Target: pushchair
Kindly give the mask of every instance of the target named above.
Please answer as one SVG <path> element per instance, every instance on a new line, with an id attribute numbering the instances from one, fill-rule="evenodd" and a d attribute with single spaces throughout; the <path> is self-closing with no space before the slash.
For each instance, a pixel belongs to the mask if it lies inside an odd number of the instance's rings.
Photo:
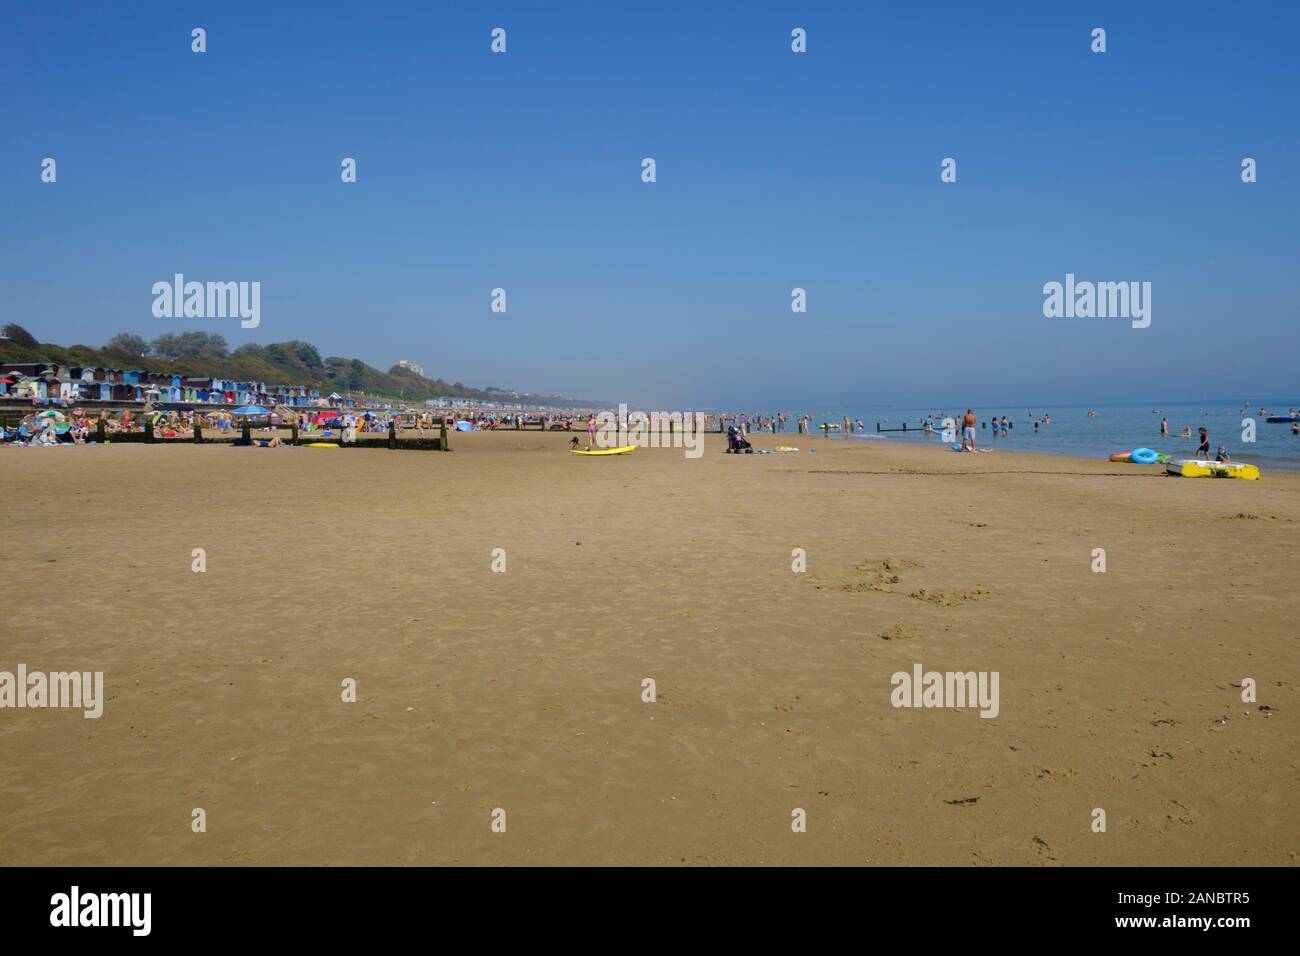
<path id="1" fill-rule="evenodd" d="M 728 442 L 727 453 L 733 453 L 737 454 L 744 453 L 753 453 L 753 448 L 751 443 L 745 438 L 742 430 L 737 425 L 730 425 L 727 429 L 727 438 Z"/>

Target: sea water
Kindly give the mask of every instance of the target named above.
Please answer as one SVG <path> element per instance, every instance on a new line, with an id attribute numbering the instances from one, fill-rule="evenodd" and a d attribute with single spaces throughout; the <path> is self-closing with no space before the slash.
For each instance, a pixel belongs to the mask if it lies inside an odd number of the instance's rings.
<path id="1" fill-rule="evenodd" d="M 1246 411 L 1240 402 L 1204 400 L 1141 404 L 1134 403 L 1081 405 L 976 405 L 976 444 L 1001 451 L 1022 451 L 1104 459 L 1115 453 L 1146 447 L 1177 459 L 1193 457 L 1199 444 L 1198 427 L 1207 427 L 1212 458 L 1221 444 L 1232 458 L 1262 467 L 1300 468 L 1300 435 L 1292 435 L 1290 424 L 1268 424 L 1265 416 L 1287 415 L 1290 408 L 1300 409 L 1300 396 L 1287 400 L 1253 401 Z M 863 421 L 866 433 L 847 436 L 831 430 L 827 440 L 875 440 L 877 429 L 899 429 L 906 421 L 909 432 L 880 432 L 881 439 L 891 442 L 920 442 L 943 446 L 939 428 L 929 439 L 920 430 L 926 416 L 951 416 L 959 422 L 967 407 L 833 407 L 813 410 L 813 437 L 821 437 L 820 422 L 841 424 L 844 416 Z M 1008 436 L 993 435 L 991 419 L 996 415 L 999 421 L 1005 416 L 1011 426 Z M 1254 442 L 1244 441 L 1244 419 L 1254 419 Z M 808 411 L 787 412 L 787 433 L 795 430 L 794 420 Z M 1034 428 L 1033 421 L 1050 414 L 1052 424 Z M 1160 420 L 1168 418 L 1169 437 L 1160 437 Z M 1191 437 L 1180 437 L 1185 425 L 1191 427 Z"/>

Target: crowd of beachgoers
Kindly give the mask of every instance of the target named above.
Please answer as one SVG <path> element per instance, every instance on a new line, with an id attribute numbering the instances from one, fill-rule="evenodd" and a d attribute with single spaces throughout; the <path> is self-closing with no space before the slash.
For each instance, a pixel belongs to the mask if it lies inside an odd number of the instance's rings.
<path id="1" fill-rule="evenodd" d="M 29 413 L 10 428 L 0 422 L 0 443 L 9 446 L 48 446 L 95 443 L 102 429 L 106 441 L 116 435 L 141 434 L 151 430 L 155 440 L 194 440 L 197 432 L 218 438 L 242 432 L 244 423 L 262 432 L 296 428 L 302 437 L 338 438 L 344 433 L 387 433 L 390 427 L 424 439 L 445 427 L 468 431 L 537 427 L 543 419 L 551 430 L 575 430 L 590 416 L 539 417 L 516 413 L 400 409 L 384 408 L 312 409 L 286 416 L 269 410 L 264 414 L 241 415 L 237 409 L 166 411 L 135 409 L 96 410 L 47 408 Z"/>
<path id="2" fill-rule="evenodd" d="M 401 412 L 318 412 L 295 415 L 296 423 L 279 414 L 243 416 L 227 410 L 214 410 L 209 412 L 181 411 L 100 410 L 96 413 L 74 408 L 66 412 L 50 409 L 27 415 L 14 427 L 0 426 L 0 441 L 7 445 L 44 446 L 95 443 L 102 428 L 106 439 L 125 434 L 142 434 L 150 430 L 156 440 L 194 440 L 197 431 L 219 437 L 241 431 L 244 420 L 260 430 L 297 427 L 305 435 L 324 434 L 350 425 L 361 431 L 386 431 L 390 422 L 402 422 Z M 407 415 L 404 423 L 416 428 L 417 422 L 430 428 L 432 415 Z"/>
<path id="3" fill-rule="evenodd" d="M 706 415 L 706 430 L 723 430 L 715 427 L 719 421 L 724 427 L 735 426 L 745 433 L 766 432 L 777 434 L 789 432 L 792 425 L 794 433 L 799 434 L 834 431 L 845 435 L 864 434 L 868 430 L 862 419 L 844 416 L 837 421 L 818 421 L 814 415 L 801 415 L 796 418 L 779 413 L 773 415 L 755 414 Z M 966 417 L 961 412 L 950 416 L 942 412 L 919 417 L 909 424 L 927 432 L 944 430 L 947 418 L 954 422 L 960 422 Z M 1005 416 L 994 415 L 980 426 L 999 430 L 1004 434 L 1015 425 Z M 1034 416 L 1032 412 L 1028 421 L 1035 428 L 1053 423 L 1050 414 Z"/>
<path id="4" fill-rule="evenodd" d="M 296 429 L 301 439 L 352 440 L 363 433 L 387 433 L 391 429 L 407 437 L 424 438 L 438 434 L 443 427 L 463 431 L 537 429 L 565 432 L 591 430 L 596 411 L 515 411 L 394 407 L 383 405 L 342 409 L 314 408 L 285 414 L 267 409 L 264 414 L 244 415 L 237 409 L 156 410 L 149 407 L 108 409 L 52 408 L 35 409 L 11 427 L 0 422 L 0 444 L 8 446 L 50 446 L 95 443 L 118 435 L 151 432 L 154 440 L 194 440 L 197 433 L 218 439 L 242 434 L 245 423 L 260 432 Z M 844 416 L 837 421 L 818 420 L 813 414 L 711 413 L 702 415 L 706 432 L 759 433 L 867 437 L 868 428 L 861 418 Z M 1009 438 L 1017 423 L 1007 415 L 976 416 L 970 409 L 955 414 L 933 413 L 909 421 L 885 422 L 887 431 L 915 430 L 926 436 L 944 436 L 974 450 L 973 428 L 989 438 Z M 1035 431 L 1053 423 L 1050 413 L 1029 413 L 1020 424 Z M 1300 435 L 1300 419 L 1290 410 L 1291 432 Z M 1160 434 L 1173 438 L 1167 418 L 1160 418 Z M 1180 438 L 1192 438 L 1193 426 L 1183 425 Z M 1201 443 L 1207 440 L 1201 427 Z"/>
<path id="5" fill-rule="evenodd" d="M 0 444 L 24 446 L 95 443 L 102 428 L 106 441 L 115 435 L 143 433 L 151 429 L 155 440 L 194 440 L 197 431 L 219 437 L 242 431 L 245 422 L 262 432 L 295 427 L 306 437 L 336 438 L 346 429 L 359 433 L 387 432 L 390 426 L 421 438 L 445 427 L 464 431 L 529 429 L 542 427 L 554 431 L 582 431 L 591 424 L 596 412 L 550 413 L 397 408 L 307 409 L 288 417 L 272 411 L 259 415 L 241 415 L 237 409 L 189 410 L 113 409 L 89 410 L 78 408 L 47 408 L 27 414 L 15 427 L 0 426 Z M 709 413 L 704 415 L 704 430 L 722 433 L 732 426 L 745 434 L 756 432 L 811 434 L 815 431 L 853 434 L 866 432 L 863 420 L 846 417 L 840 422 L 817 422 L 813 415 Z"/>

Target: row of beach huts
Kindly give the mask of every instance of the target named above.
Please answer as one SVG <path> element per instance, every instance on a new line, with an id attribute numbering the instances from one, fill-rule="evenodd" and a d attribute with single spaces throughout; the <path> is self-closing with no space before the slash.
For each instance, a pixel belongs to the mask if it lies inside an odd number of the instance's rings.
<path id="1" fill-rule="evenodd" d="M 48 363 L 0 364 L 0 398 L 26 400 L 35 404 L 66 405 L 88 402 L 193 404 L 198 405 L 254 405 L 300 407 L 354 407 L 356 400 L 333 393 L 324 396 L 316 389 L 303 385 L 271 385 L 263 382 L 239 381 L 132 370 L 60 365 Z"/>

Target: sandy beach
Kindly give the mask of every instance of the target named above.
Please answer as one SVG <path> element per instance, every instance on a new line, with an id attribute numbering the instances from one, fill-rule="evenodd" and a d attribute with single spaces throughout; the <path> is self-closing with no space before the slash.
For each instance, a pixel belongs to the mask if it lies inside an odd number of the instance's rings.
<path id="1" fill-rule="evenodd" d="M 729 457 L 715 434 L 698 461 L 666 448 L 595 460 L 568 455 L 564 433 L 457 434 L 453 453 L 137 445 L 0 450 L 1 575 L 8 592 L 0 669 L 104 671 L 106 702 L 99 720 L 68 709 L 0 711 L 0 858 L 11 864 L 619 864 L 1293 865 L 1298 861 L 1296 555 L 1300 475 L 1269 470 L 1260 482 L 1165 478 L 1159 468 L 1012 453 L 958 455 L 939 448 L 759 435 L 755 446 L 800 445 L 800 453 Z M 891 674 L 924 668 L 1000 672 L 1000 713 L 990 720 L 973 710 L 893 708 Z M 1258 703 L 1241 701 L 1242 678 L 1257 681 Z M 791 832 L 792 809 L 806 810 L 807 833 Z M 207 832 L 191 832 L 192 809 L 206 810 Z M 807 572 L 791 572 L 793 548 L 806 550 Z M 491 831 L 493 809 L 506 810 L 507 832 Z M 1107 572 L 1093 573 L 1093 549 L 1106 549 Z M 340 699 L 344 679 L 356 679 L 357 702 Z M 1106 833 L 1092 832 L 1094 807 L 1106 810 Z M 655 680 L 657 700 L 642 702 L 642 679 Z M 192 571 L 193 549 L 205 549 L 207 571 Z M 495 548 L 505 549 L 506 573 L 492 571 Z"/>

